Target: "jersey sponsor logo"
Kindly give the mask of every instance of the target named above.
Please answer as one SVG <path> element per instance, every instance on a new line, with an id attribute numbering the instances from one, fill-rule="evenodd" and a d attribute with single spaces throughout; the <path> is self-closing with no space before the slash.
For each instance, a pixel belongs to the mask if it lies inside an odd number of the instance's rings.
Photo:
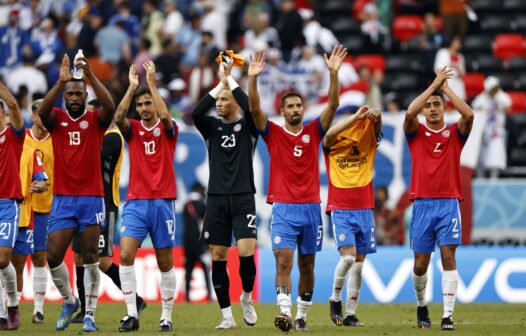
<path id="1" fill-rule="evenodd" d="M 0 136 L 0 143 L 4 143 L 6 139 L 6 137 L 4 134 L 1 138 Z"/>
<path id="2" fill-rule="evenodd" d="M 61 122 L 60 125 L 64 127 L 67 127 L 68 125 L 68 123 L 66 122 Z"/>
<path id="3" fill-rule="evenodd" d="M 89 125 L 88 121 L 85 120 L 80 123 L 80 128 L 82 129 L 86 129 L 90 126 Z"/>
<path id="4" fill-rule="evenodd" d="M 276 245 L 280 244 L 281 241 L 281 237 L 280 236 L 276 236 L 275 238 L 274 236 L 274 242 Z"/>
<path id="5" fill-rule="evenodd" d="M 450 136 L 450 130 L 445 130 L 442 132 L 442 136 L 446 138 L 449 138 Z"/>
<path id="6" fill-rule="evenodd" d="M 301 139 L 303 142 L 304 143 L 309 143 L 310 141 L 310 135 L 306 134 L 304 135 L 303 135 Z"/>
<path id="7" fill-rule="evenodd" d="M 158 127 L 154 129 L 153 134 L 155 137 L 159 137 L 161 133 L 160 127 L 159 129 Z"/>
<path id="8" fill-rule="evenodd" d="M 234 127 L 234 132 L 238 132 L 240 131 L 242 127 L 241 124 L 236 124 Z"/>

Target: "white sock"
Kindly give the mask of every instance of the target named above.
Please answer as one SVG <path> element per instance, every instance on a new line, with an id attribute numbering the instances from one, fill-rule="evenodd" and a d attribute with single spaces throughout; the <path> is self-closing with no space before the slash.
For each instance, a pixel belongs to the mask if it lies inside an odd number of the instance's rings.
<path id="1" fill-rule="evenodd" d="M 350 255 L 345 255 L 340 257 L 340 259 L 335 269 L 334 276 L 333 290 L 331 298 L 332 300 L 337 302 L 341 302 L 341 293 L 347 277 L 349 270 L 354 263 L 356 258 Z"/>
<path id="2" fill-rule="evenodd" d="M 451 317 L 453 314 L 456 296 L 459 276 L 457 270 L 450 271 L 443 271 L 442 280 L 443 301 L 444 309 L 444 313 L 443 318 Z"/>
<path id="3" fill-rule="evenodd" d="M 277 303 L 280 309 L 281 314 L 286 314 L 284 315 L 290 316 L 292 315 L 291 310 L 292 302 L 289 294 L 287 294 L 281 293 L 277 295 Z"/>
<path id="4" fill-rule="evenodd" d="M 221 310 L 223 317 L 223 319 L 233 319 L 232 310 L 230 305 L 229 307 L 223 308 Z"/>
<path id="5" fill-rule="evenodd" d="M 21 291 L 17 291 L 17 302 L 20 302 L 22 296 L 22 292 Z"/>
<path id="6" fill-rule="evenodd" d="M 119 273 L 121 282 L 121 286 L 127 308 L 127 315 L 132 316 L 137 318 L 138 316 L 137 308 L 136 303 L 136 287 L 137 289 L 135 270 L 133 265 L 129 266 L 125 266 L 121 265 L 119 268 Z"/>
<path id="7" fill-rule="evenodd" d="M 350 270 L 349 275 L 347 282 L 347 292 L 346 311 L 346 315 L 355 315 L 356 309 L 358 302 L 361 286 L 362 274 L 363 262 L 355 262 L 352 266 Z"/>
<path id="8" fill-rule="evenodd" d="M 44 313 L 43 306 L 44 306 L 47 283 L 48 277 L 46 267 L 34 267 L 33 272 L 33 283 L 34 305 L 34 314 L 37 312 Z"/>
<path id="9" fill-rule="evenodd" d="M 248 292 L 248 293 L 244 291 L 242 291 L 241 301 L 246 302 L 251 302 L 252 300 L 252 295 L 251 297 L 252 292 Z"/>
<path id="10" fill-rule="evenodd" d="M 7 318 L 7 307 L 5 299 L 4 290 L 0 283 L 0 318 L 8 319 Z"/>
<path id="11" fill-rule="evenodd" d="M 427 282 L 428 281 L 427 272 L 423 275 L 422 276 L 418 276 L 413 272 L 413 281 L 414 289 L 417 301 L 417 306 L 422 307 L 426 305 L 425 295 Z"/>
<path id="12" fill-rule="evenodd" d="M 100 282 L 100 277 L 99 262 L 91 264 L 84 264 L 84 275 L 85 299 L 85 303 L 86 315 L 94 317 L 96 312 L 98 297 Z"/>
<path id="13" fill-rule="evenodd" d="M 11 262 L 5 269 L 0 269 L 0 280 L 4 288 L 7 299 L 7 307 L 13 307 L 18 305 L 17 290 L 16 275 L 16 271 Z"/>
<path id="14" fill-rule="evenodd" d="M 166 320 L 171 322 L 173 302 L 174 302 L 175 294 L 176 280 L 174 267 L 170 271 L 166 272 L 161 272 L 160 288 L 162 303 L 162 311 L 161 320 Z"/>
<path id="15" fill-rule="evenodd" d="M 60 265 L 55 268 L 50 268 L 50 272 L 51 276 L 53 282 L 64 299 L 64 303 L 73 304 L 75 300 L 69 281 L 69 272 L 63 261 Z"/>
<path id="16" fill-rule="evenodd" d="M 306 320 L 307 318 L 307 313 L 312 303 L 311 301 L 303 301 L 299 296 L 297 299 L 297 312 L 295 320 L 296 319 L 302 319 Z"/>

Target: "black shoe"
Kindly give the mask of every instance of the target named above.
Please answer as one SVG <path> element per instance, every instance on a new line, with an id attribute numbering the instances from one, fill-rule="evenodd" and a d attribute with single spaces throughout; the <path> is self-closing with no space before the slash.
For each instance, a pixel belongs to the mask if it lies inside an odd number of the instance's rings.
<path id="1" fill-rule="evenodd" d="M 126 332 L 137 331 L 139 328 L 139 320 L 135 317 L 127 315 L 122 318 L 120 327 L 118 328 L 119 332 Z"/>
<path id="2" fill-rule="evenodd" d="M 424 329 L 431 329 L 431 322 L 429 316 L 428 309 L 427 305 L 422 307 L 417 307 L 417 319 L 418 327 Z"/>
<path id="3" fill-rule="evenodd" d="M 290 316 L 283 314 L 281 314 L 277 316 L 276 315 L 274 323 L 277 328 L 284 332 L 287 332 L 291 331 L 293 327 L 292 320 Z"/>
<path id="4" fill-rule="evenodd" d="M 354 315 L 347 315 L 343 320 L 342 324 L 345 326 L 349 326 L 356 327 L 363 326 L 363 323 L 360 322 L 356 315 L 352 314 Z"/>
<path id="5" fill-rule="evenodd" d="M 172 327 L 172 323 L 169 321 L 163 319 L 163 320 L 160 321 L 159 332 L 169 332 L 173 330 Z"/>
<path id="6" fill-rule="evenodd" d="M 307 323 L 305 319 L 303 318 L 299 318 L 301 319 L 296 319 L 294 325 L 294 330 L 299 332 L 308 331 Z"/>
<path id="7" fill-rule="evenodd" d="M 146 302 L 142 297 L 137 295 L 136 300 L 136 302 L 137 312 L 140 317 L 141 312 L 147 307 L 147 303 Z"/>
<path id="8" fill-rule="evenodd" d="M 33 315 L 32 322 L 32 323 L 39 324 L 43 324 L 44 322 L 44 316 L 41 312 L 37 312 Z"/>
<path id="9" fill-rule="evenodd" d="M 72 317 L 70 323 L 83 324 L 83 320 L 84 320 L 85 313 L 84 311 L 80 311 L 76 316 Z"/>
<path id="10" fill-rule="evenodd" d="M 343 321 L 342 312 L 342 305 L 341 301 L 334 301 L 331 299 L 329 300 L 330 312 L 330 316 L 331 320 L 335 325 L 340 326 L 342 325 L 342 319 Z"/>
<path id="11" fill-rule="evenodd" d="M 441 324 L 441 329 L 444 330 L 455 330 L 455 326 L 453 321 L 452 320 L 450 315 L 449 317 L 443 318 Z"/>

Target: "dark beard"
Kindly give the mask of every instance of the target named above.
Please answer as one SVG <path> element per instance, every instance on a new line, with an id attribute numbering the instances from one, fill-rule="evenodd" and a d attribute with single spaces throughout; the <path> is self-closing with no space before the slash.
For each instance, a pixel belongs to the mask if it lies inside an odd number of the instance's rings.
<path id="1" fill-rule="evenodd" d="M 85 104 L 80 106 L 82 107 L 76 112 L 72 110 L 71 106 L 66 105 L 66 109 L 67 109 L 69 115 L 74 119 L 78 118 L 79 117 L 84 113 L 85 109 Z"/>

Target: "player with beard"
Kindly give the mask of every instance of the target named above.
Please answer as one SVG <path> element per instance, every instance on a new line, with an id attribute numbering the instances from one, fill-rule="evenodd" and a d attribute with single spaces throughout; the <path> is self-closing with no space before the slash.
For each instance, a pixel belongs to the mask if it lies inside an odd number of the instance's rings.
<path id="1" fill-rule="evenodd" d="M 100 278 L 98 255 L 98 248 L 100 225 L 104 223 L 104 192 L 101 173 L 101 150 L 104 133 L 109 126 L 115 113 L 114 103 L 108 91 L 92 72 L 87 59 L 83 57 L 78 58 L 76 66 L 82 69 L 85 76 L 89 79 L 102 108 L 88 113 L 85 108 L 87 93 L 84 79 L 72 79 L 69 57 L 65 54 L 60 67 L 59 79 L 44 98 L 38 113 L 44 125 L 50 132 L 53 144 L 55 177 L 54 196 L 48 230 L 48 243 L 47 258 L 53 282 L 64 299 L 62 311 L 56 323 L 56 330 L 65 330 L 69 324 L 72 316 L 79 306 L 79 300 L 73 295 L 69 280 L 69 272 L 63 261 L 67 249 L 76 231 L 80 232 L 82 237 L 82 251 L 85 271 L 84 277 L 86 304 L 86 313 L 82 331 L 97 331 L 98 327 L 95 323 L 95 313 L 97 304 Z M 66 110 L 53 107 L 62 89 Z"/>
<path id="2" fill-rule="evenodd" d="M 273 249 L 276 261 L 276 279 L 277 301 L 281 313 L 275 319 L 275 326 L 284 332 L 288 332 L 293 328 L 298 331 L 307 331 L 307 312 L 312 302 L 314 282 L 314 264 L 316 251 L 321 250 L 323 231 L 320 206 L 319 159 L 319 146 L 334 117 L 339 101 L 338 70 L 348 51 L 340 45 L 334 48 L 330 57 L 325 56 L 326 65 L 330 75 L 329 102 L 318 117 L 306 125 L 302 125 L 304 110 L 303 102 L 299 93 L 291 92 L 284 95 L 281 102 L 280 114 L 284 117 L 285 125 L 281 127 L 269 120 L 261 109 L 259 95 L 257 91 L 257 76 L 264 71 L 264 51 L 257 52 L 249 68 L 249 102 L 254 121 L 266 144 L 270 155 L 270 177 L 267 202 L 273 205 L 271 229 Z M 292 304 L 290 296 L 291 284 L 290 274 L 292 269 L 295 248 L 298 247 L 299 287 L 298 307 L 294 326 L 292 322 Z"/>

